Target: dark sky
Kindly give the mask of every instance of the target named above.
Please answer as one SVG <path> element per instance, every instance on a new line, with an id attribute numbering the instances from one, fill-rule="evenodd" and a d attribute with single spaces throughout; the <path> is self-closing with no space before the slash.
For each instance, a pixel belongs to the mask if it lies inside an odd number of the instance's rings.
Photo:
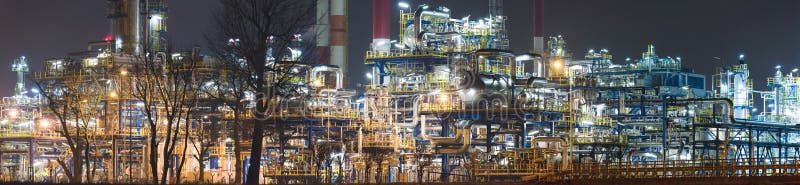
<path id="1" fill-rule="evenodd" d="M 765 77 L 773 73 L 775 65 L 780 63 L 788 70 L 800 66 L 800 31 L 800 1 L 784 0 L 757 1 L 753 0 L 674 0 L 670 1 L 616 0 L 607 1 L 591 0 L 545 0 L 545 36 L 563 35 L 566 39 L 570 50 L 575 58 L 581 58 L 589 48 L 609 48 L 618 64 L 627 56 L 637 59 L 648 43 L 655 44 L 658 55 L 681 56 L 685 64 L 708 76 L 722 63 L 735 64 L 738 53 L 745 52 L 748 63 L 752 64 L 755 88 L 764 89 Z M 64 56 L 69 52 L 85 50 L 87 42 L 102 39 L 109 31 L 104 0 L 57 1 L 49 0 L 1 0 L 0 5 L 0 60 L 5 66 L 0 76 L 0 95 L 10 95 L 13 91 L 13 84 L 16 80 L 10 69 L 11 60 L 21 55 L 27 55 L 33 70 L 40 70 L 42 61 L 47 58 Z M 180 47 L 205 44 L 204 35 L 212 29 L 211 17 L 218 1 L 212 0 L 170 0 L 169 4 L 168 27 L 172 41 Z M 349 21 L 349 56 L 350 84 L 367 81 L 363 74 L 363 55 L 371 40 L 371 0 L 350 0 L 348 4 Z M 505 0 L 505 13 L 509 18 L 508 26 L 512 49 L 517 52 L 527 51 L 531 46 L 532 34 L 532 2 L 527 0 Z M 443 5 L 449 7 L 455 17 L 470 15 L 475 18 L 487 16 L 488 2 L 484 0 L 436 0 L 420 1 L 404 0 L 413 5 L 426 2 L 433 7 Z M 396 38 L 397 26 L 397 0 L 393 0 L 392 36 Z"/>

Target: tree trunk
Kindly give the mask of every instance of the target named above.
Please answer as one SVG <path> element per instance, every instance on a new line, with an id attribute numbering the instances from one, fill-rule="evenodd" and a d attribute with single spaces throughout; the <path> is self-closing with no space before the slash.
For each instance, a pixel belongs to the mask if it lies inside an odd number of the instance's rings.
<path id="1" fill-rule="evenodd" d="M 254 185 L 259 184 L 260 169 L 261 157 L 263 146 L 264 125 L 268 116 L 267 111 L 268 104 L 271 97 L 264 94 L 265 90 L 264 85 L 264 80 L 263 76 L 256 79 L 256 91 L 261 93 L 256 94 L 256 100 L 261 102 L 256 102 L 256 118 L 252 136 L 253 137 L 251 150 L 250 165 L 248 169 L 247 178 L 245 183 L 249 185 Z M 256 70 L 258 71 L 264 71 L 263 70 Z"/>
<path id="2" fill-rule="evenodd" d="M 155 125 L 149 125 L 151 126 L 150 135 L 150 140 L 149 161 L 151 170 L 152 180 L 153 184 L 159 184 L 158 179 L 159 181 L 159 176 L 157 163 L 158 159 L 158 145 Z"/>
<path id="3" fill-rule="evenodd" d="M 70 180 L 71 183 L 81 183 L 82 178 L 83 174 L 83 159 L 80 153 L 82 147 L 78 146 L 76 150 L 79 152 L 73 152 L 72 167 L 74 169 L 72 173 L 72 176 Z"/>
<path id="4" fill-rule="evenodd" d="M 238 184 L 242 182 L 243 163 L 241 159 L 241 140 L 240 142 L 241 136 L 240 129 L 241 125 L 239 116 L 240 110 L 238 104 L 237 107 L 234 111 L 234 122 L 233 135 L 234 147 L 235 169 L 234 184 Z"/>
<path id="5" fill-rule="evenodd" d="M 189 145 L 189 141 L 190 133 L 188 121 L 185 127 L 185 135 L 183 143 L 183 148 L 181 156 L 181 161 L 180 161 L 176 170 L 176 183 L 179 184 L 181 183 L 181 179 L 182 169 L 185 163 L 186 159 L 186 152 Z M 202 138 L 201 136 L 201 138 L 201 149 L 203 145 Z M 201 133 L 202 131 L 202 124 L 201 126 Z M 200 162 L 202 165 L 202 160 Z"/>
<path id="6" fill-rule="evenodd" d="M 252 134 L 253 140 L 251 150 L 251 156 L 249 162 L 249 167 L 247 173 L 247 178 L 245 183 L 249 185 L 254 185 L 259 184 L 260 162 L 262 147 L 264 124 L 264 120 L 257 120 L 253 130 L 253 136 Z"/>
<path id="7" fill-rule="evenodd" d="M 199 170 L 198 179 L 198 183 L 205 183 L 204 177 L 204 173 L 205 165 L 203 161 L 204 161 L 202 153 L 198 154 L 200 155 L 198 159 L 199 165 Z M 203 148 L 203 146 L 200 147 Z M 205 149 L 200 149 L 203 150 Z"/>

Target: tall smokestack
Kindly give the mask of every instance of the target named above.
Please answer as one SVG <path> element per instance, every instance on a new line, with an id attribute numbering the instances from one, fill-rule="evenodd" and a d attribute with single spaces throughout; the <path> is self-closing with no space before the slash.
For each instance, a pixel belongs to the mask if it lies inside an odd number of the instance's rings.
<path id="1" fill-rule="evenodd" d="M 545 49 L 544 47 L 543 26 L 543 18 L 544 14 L 543 9 L 543 0 L 534 0 L 534 16 L 533 20 L 534 20 L 533 26 L 534 24 L 533 40 L 534 48 L 534 52 L 541 53 L 543 53 Z"/>
<path id="2" fill-rule="evenodd" d="M 347 57 L 346 53 L 347 39 L 346 8 L 347 0 L 331 0 L 330 3 L 330 48 L 331 55 L 330 62 L 331 65 L 335 65 L 340 67 L 346 75 L 347 63 L 346 65 Z"/>
<path id="3" fill-rule="evenodd" d="M 317 17 L 316 30 L 316 54 L 319 64 L 327 65 L 331 64 L 330 61 L 330 33 L 331 29 L 330 24 L 330 0 L 317 0 L 316 5 L 316 13 Z"/>
<path id="4" fill-rule="evenodd" d="M 373 22 L 372 26 L 373 32 L 373 36 L 372 49 L 376 51 L 385 52 L 389 52 L 391 45 L 389 38 L 390 28 L 389 22 L 390 16 L 390 0 L 373 0 L 372 15 L 373 13 Z"/>

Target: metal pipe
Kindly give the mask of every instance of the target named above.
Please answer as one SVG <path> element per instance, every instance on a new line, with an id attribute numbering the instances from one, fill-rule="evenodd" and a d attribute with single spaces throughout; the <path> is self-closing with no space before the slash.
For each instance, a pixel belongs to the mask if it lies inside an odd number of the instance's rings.
<path id="1" fill-rule="evenodd" d="M 474 124 L 474 121 L 470 120 L 460 120 L 456 126 L 457 127 L 455 137 L 430 137 L 431 142 L 433 145 L 437 145 L 458 144 L 460 139 L 461 140 L 468 140 L 472 138 L 465 138 L 464 133 L 464 129 L 465 129 L 469 130 L 472 124 Z"/>
<path id="2" fill-rule="evenodd" d="M 468 149 L 470 144 L 471 144 L 471 138 L 472 134 L 470 128 L 463 128 L 457 130 L 461 130 L 461 135 L 462 141 L 460 147 L 456 148 L 443 148 L 437 149 L 438 153 L 445 154 L 458 154 L 463 153 Z"/>
<path id="3" fill-rule="evenodd" d="M 444 19 L 448 20 L 450 16 L 449 13 L 444 13 L 435 11 L 423 10 L 423 7 L 425 7 L 428 5 L 420 5 L 417 9 L 414 14 L 414 34 L 418 34 L 417 35 L 421 33 L 422 16 L 423 16 L 427 15 Z M 421 41 L 419 36 L 415 36 L 416 40 L 415 46 L 421 46 Z"/>
<path id="4" fill-rule="evenodd" d="M 537 138 L 534 138 L 531 142 L 534 154 L 536 151 L 535 143 L 544 141 L 545 142 L 559 142 L 561 145 L 562 159 L 562 163 L 561 170 L 566 170 L 568 162 L 567 164 L 568 159 L 567 152 L 568 151 L 567 144 L 567 140 L 561 137 L 541 137 Z"/>
<path id="5" fill-rule="evenodd" d="M 336 75 L 336 89 L 342 89 L 343 85 L 343 73 L 341 69 L 341 68 L 333 66 L 316 66 L 311 69 L 311 79 L 315 81 L 320 74 L 320 73 L 325 72 L 334 72 Z"/>

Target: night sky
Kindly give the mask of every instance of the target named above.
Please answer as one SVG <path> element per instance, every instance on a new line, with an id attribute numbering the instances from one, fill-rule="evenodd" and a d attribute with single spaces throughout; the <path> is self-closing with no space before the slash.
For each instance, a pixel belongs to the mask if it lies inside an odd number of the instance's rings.
<path id="1" fill-rule="evenodd" d="M 695 69 L 697 73 L 706 74 L 710 82 L 710 74 L 721 64 L 736 64 L 738 53 L 745 53 L 747 62 L 753 65 L 754 88 L 764 90 L 766 81 L 765 77 L 773 74 L 775 64 L 783 64 L 784 72 L 800 66 L 800 33 L 796 29 L 800 27 L 800 1 L 709 0 L 705 1 L 688 0 L 656 1 L 628 0 L 598 1 L 558 0 L 545 0 L 545 36 L 563 35 L 574 58 L 581 59 L 589 48 L 607 48 L 613 53 L 615 63 L 623 63 L 625 57 L 638 58 L 648 44 L 653 42 L 659 55 L 678 56 L 682 57 L 684 65 Z M 11 95 L 16 78 L 9 68 L 13 59 L 22 55 L 28 56 L 32 71 L 41 70 L 42 62 L 45 58 L 62 57 L 71 52 L 86 50 L 87 42 L 100 40 L 109 33 L 110 24 L 106 18 L 106 2 L 102 0 L 1 0 L 0 5 L 0 60 L 4 65 L 0 78 L 0 95 Z M 206 45 L 204 35 L 213 30 L 211 18 L 218 2 L 214 0 L 169 0 L 168 29 L 172 41 L 179 48 L 187 48 L 196 45 Z M 371 40 L 371 0 L 350 0 L 348 5 L 349 21 L 349 85 L 366 82 L 363 72 L 363 56 Z M 505 0 L 505 13 L 509 18 L 508 26 L 512 48 L 515 52 L 523 52 L 532 47 L 532 2 L 525 0 Z M 405 0 L 414 6 L 424 2 L 434 7 L 448 6 L 456 19 L 470 14 L 474 19 L 488 15 L 488 2 L 483 0 L 441 0 L 419 1 Z M 392 1 L 392 40 L 396 39 L 397 25 L 397 0 Z"/>

